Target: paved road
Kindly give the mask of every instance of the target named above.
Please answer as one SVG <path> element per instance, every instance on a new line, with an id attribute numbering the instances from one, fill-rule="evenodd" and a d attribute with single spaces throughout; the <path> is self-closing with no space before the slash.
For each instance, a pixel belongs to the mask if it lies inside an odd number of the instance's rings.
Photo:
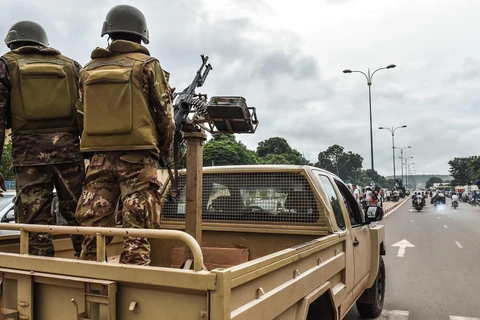
<path id="1" fill-rule="evenodd" d="M 460 203 L 460 207 L 455 210 L 450 207 L 450 199 L 447 199 L 447 206 L 442 210 L 433 208 L 429 203 L 420 213 L 413 209 L 408 201 L 389 214 L 382 222 L 386 227 L 387 254 L 384 258 L 386 265 L 387 287 L 383 314 L 376 319 L 407 320 L 480 320 L 480 207 L 473 207 L 465 203 Z M 404 257 L 398 256 L 399 247 L 391 246 L 405 239 L 416 247 L 406 247 Z M 354 306 L 345 319 L 350 320 L 362 319 Z"/>

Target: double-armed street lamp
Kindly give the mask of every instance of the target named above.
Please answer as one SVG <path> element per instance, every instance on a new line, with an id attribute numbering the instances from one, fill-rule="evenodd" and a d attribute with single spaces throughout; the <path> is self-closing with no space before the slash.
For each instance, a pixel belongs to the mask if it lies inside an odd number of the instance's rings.
<path id="1" fill-rule="evenodd" d="M 401 165 L 402 179 L 402 183 L 404 179 L 403 168 L 403 150 L 409 148 L 411 148 L 411 146 L 406 146 L 408 147 L 395 147 L 395 148 L 400 150 L 401 152 L 401 157 L 399 157 L 401 160 Z"/>
<path id="2" fill-rule="evenodd" d="M 404 157 L 405 165 L 404 163 L 406 170 L 406 188 L 408 188 L 408 180 L 409 168 L 408 161 L 409 159 L 413 159 L 413 156 L 405 158 Z"/>
<path id="3" fill-rule="evenodd" d="M 370 124 L 370 136 L 371 158 L 371 174 L 372 184 L 375 180 L 374 171 L 374 166 L 373 143 L 373 139 L 372 118 L 371 95 L 371 88 L 373 75 L 378 71 L 380 70 L 389 69 L 395 68 L 397 66 L 395 64 L 391 64 L 387 66 L 377 69 L 372 73 L 370 73 L 370 69 L 369 68 L 366 74 L 362 71 L 346 69 L 342 72 L 346 74 L 353 73 L 360 73 L 364 75 L 366 77 L 367 81 L 369 96 L 369 104 Z"/>
<path id="4" fill-rule="evenodd" d="M 395 189 L 396 184 L 396 180 L 395 163 L 395 152 L 394 135 L 396 130 L 402 128 L 406 128 L 407 126 L 405 125 L 394 128 L 392 125 L 392 128 L 384 127 L 379 127 L 380 130 L 385 129 L 383 130 L 388 130 L 391 132 L 392 138 L 392 142 L 393 166 L 394 181 L 394 185 L 393 188 Z"/>

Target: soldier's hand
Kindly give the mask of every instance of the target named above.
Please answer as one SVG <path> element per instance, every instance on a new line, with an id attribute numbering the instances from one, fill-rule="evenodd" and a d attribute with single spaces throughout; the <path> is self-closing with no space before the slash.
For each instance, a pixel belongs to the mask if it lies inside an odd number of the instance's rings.
<path id="1" fill-rule="evenodd" d="M 0 188 L 3 190 L 0 190 L 0 197 L 3 197 L 2 191 L 7 191 L 3 175 L 0 172 Z"/>

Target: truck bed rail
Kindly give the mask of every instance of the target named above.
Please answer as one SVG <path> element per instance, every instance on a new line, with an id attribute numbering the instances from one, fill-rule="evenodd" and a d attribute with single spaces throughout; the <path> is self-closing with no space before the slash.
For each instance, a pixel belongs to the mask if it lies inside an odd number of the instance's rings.
<path id="1" fill-rule="evenodd" d="M 194 271 L 202 271 L 204 265 L 202 252 L 200 246 L 192 236 L 187 233 L 178 230 L 150 229 L 122 228 L 86 227 L 75 227 L 59 226 L 39 225 L 10 223 L 0 223 L 0 229 L 7 230 L 15 230 L 20 231 L 20 254 L 28 254 L 28 237 L 29 232 L 57 234 L 66 234 L 73 235 L 77 234 L 88 235 L 96 235 L 97 243 L 97 262 L 105 262 L 105 237 L 111 236 L 134 237 L 153 238 L 173 240 L 177 240 L 181 241 L 189 248 L 192 253 L 194 266 Z"/>

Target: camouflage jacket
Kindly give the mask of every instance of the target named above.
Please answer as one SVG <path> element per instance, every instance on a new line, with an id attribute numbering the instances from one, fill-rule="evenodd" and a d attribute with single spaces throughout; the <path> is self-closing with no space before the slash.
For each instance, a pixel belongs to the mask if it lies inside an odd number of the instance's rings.
<path id="1" fill-rule="evenodd" d="M 150 106 L 156 115 L 156 129 L 158 136 L 159 143 L 158 147 L 164 154 L 161 155 L 169 156 L 169 152 L 175 130 L 175 124 L 173 118 L 173 94 L 172 89 L 168 83 L 170 74 L 161 68 L 159 62 L 156 60 L 145 64 L 143 71 L 142 88 L 145 95 L 148 99 Z M 77 103 L 77 119 L 82 133 L 83 129 L 83 89 L 81 81 L 79 84 L 80 89 L 79 100 Z M 130 52 L 140 52 L 150 54 L 148 50 L 139 44 L 133 43 L 129 43 L 134 49 Z M 117 53 L 114 40 L 107 49 Z M 159 157 L 156 151 L 152 149 L 151 152 L 155 158 Z M 92 57 L 95 51 L 100 49 L 96 48 L 92 53 Z M 122 51 L 117 51 L 120 53 L 125 53 Z"/>
<path id="2" fill-rule="evenodd" d="M 83 161 L 83 157 L 80 151 L 80 147 L 79 134 L 72 132 L 55 132 L 51 133 L 12 134 L 12 154 L 13 166 L 26 166 L 47 165 Z M 0 57 L 0 156 L 0 161 L 2 157 L 4 145 L 10 106 L 11 77 L 9 72 L 7 63 Z M 77 78 L 81 66 L 77 62 L 73 61 L 76 68 Z"/>

